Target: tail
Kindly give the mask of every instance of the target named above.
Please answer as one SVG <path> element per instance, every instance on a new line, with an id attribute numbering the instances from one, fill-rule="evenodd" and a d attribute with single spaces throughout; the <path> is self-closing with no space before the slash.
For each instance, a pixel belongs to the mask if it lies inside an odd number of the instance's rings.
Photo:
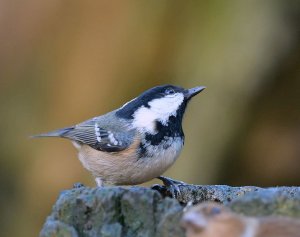
<path id="1" fill-rule="evenodd" d="M 46 133 L 44 133 L 36 135 L 30 136 L 30 138 L 34 138 L 49 137 L 67 137 L 66 135 L 75 128 L 73 127 L 67 127 L 65 128 L 64 128 L 53 131 Z"/>

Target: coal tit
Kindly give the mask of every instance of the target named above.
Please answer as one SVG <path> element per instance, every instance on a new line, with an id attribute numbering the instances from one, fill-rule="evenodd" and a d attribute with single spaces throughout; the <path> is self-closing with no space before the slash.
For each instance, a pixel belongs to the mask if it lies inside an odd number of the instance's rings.
<path id="1" fill-rule="evenodd" d="M 103 115 L 88 120 L 73 126 L 34 136 L 35 137 L 60 137 L 70 139 L 79 152 L 79 158 L 85 168 L 91 172 L 95 178 L 98 187 L 105 184 L 122 185 L 130 185 L 141 184 L 159 176 L 167 170 L 175 161 L 179 155 L 184 143 L 184 135 L 182 127 L 182 120 L 187 104 L 193 96 L 201 92 L 206 87 L 197 87 L 190 89 L 186 89 L 171 85 L 163 85 L 149 89 L 134 99 L 128 102 L 118 109 Z"/>

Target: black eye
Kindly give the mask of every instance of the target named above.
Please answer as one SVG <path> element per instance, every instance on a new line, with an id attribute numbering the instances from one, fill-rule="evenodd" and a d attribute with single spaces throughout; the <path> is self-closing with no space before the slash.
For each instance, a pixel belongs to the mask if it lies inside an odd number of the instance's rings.
<path id="1" fill-rule="evenodd" d="M 175 90 L 171 88 L 167 88 L 165 91 L 166 94 L 171 95 L 169 94 L 174 94 L 175 92 Z"/>

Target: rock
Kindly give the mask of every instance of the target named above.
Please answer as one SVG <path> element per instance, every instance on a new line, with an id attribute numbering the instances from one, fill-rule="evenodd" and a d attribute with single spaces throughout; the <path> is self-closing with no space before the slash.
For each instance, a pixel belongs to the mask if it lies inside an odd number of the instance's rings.
<path id="1" fill-rule="evenodd" d="M 52 214 L 45 223 L 40 235 L 41 237 L 60 236 L 68 236 L 72 237 L 83 236 L 89 237 L 96 236 L 115 237 L 122 236 L 138 236 L 153 237 L 184 236 L 184 232 L 180 226 L 176 224 L 180 221 L 183 207 L 176 200 L 168 198 L 163 198 L 158 192 L 148 188 L 136 187 L 127 189 L 118 187 L 102 188 L 83 188 L 74 189 L 62 192 L 53 208 Z"/>
<path id="2" fill-rule="evenodd" d="M 262 189 L 258 187 L 249 186 L 239 187 L 233 187 L 225 185 L 192 185 L 186 184 L 184 185 L 179 185 L 180 194 L 177 196 L 177 200 L 184 204 L 191 202 L 194 204 L 205 201 L 214 201 L 222 203 L 230 202 L 230 201 L 242 196 L 249 192 L 253 192 Z M 160 189 L 163 196 L 170 196 L 168 189 L 162 185 Z"/>
<path id="3" fill-rule="evenodd" d="M 40 236 L 47 236 L 66 237 L 78 237 L 78 235 L 76 231 L 73 227 L 66 224 L 60 221 L 57 221 L 51 218 L 48 218 L 40 234 Z"/>
<path id="4" fill-rule="evenodd" d="M 163 186 L 159 187 L 160 192 L 148 188 L 138 187 L 124 188 L 118 187 L 96 188 L 89 188 L 81 186 L 74 189 L 63 191 L 60 195 L 54 207 L 51 215 L 47 219 L 40 234 L 41 237 L 59 236 L 76 237 L 91 237 L 95 236 L 112 237 L 129 237 L 133 236 L 158 237 L 184 236 L 183 230 L 179 224 L 182 215 L 184 204 L 191 203 L 197 203 L 205 201 L 214 201 L 222 203 L 226 205 L 236 212 L 245 214 L 258 216 L 274 214 L 277 215 L 285 215 L 295 217 L 300 217 L 300 187 L 288 187 L 262 188 L 250 186 L 240 187 L 234 187 L 223 185 L 194 185 L 184 184 L 178 186 L 181 194 L 177 196 L 177 200 L 167 197 L 170 193 L 167 187 Z"/>
<path id="5" fill-rule="evenodd" d="M 272 188 L 262 189 L 252 192 L 247 193 L 242 197 L 236 199 L 227 204 L 234 212 L 241 213 L 252 216 L 280 215 L 300 218 L 300 187 L 279 187 L 277 188 Z"/>

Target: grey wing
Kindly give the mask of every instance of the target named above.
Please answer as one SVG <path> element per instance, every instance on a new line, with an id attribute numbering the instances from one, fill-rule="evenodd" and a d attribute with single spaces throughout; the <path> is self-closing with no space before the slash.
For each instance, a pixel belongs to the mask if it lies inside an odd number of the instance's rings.
<path id="1" fill-rule="evenodd" d="M 102 151 L 111 152 L 115 152 L 123 150 L 129 147 L 133 140 L 135 132 L 131 130 L 119 128 L 113 128 L 105 129 L 98 124 L 96 120 L 90 120 L 75 126 L 61 129 L 48 133 L 38 135 L 34 137 L 44 137 L 55 136 L 67 138 L 83 144 L 86 144 L 97 150 Z"/>
<path id="2" fill-rule="evenodd" d="M 133 140 L 134 135 L 133 131 L 129 131 L 125 130 L 118 131 L 117 129 L 105 129 L 101 127 L 97 122 L 91 122 L 93 123 L 82 124 L 75 126 L 74 129 L 66 134 L 67 137 L 71 139 L 88 145 L 95 149 L 102 151 L 110 152 L 114 152 L 123 150 L 129 147 L 129 146 Z"/>

